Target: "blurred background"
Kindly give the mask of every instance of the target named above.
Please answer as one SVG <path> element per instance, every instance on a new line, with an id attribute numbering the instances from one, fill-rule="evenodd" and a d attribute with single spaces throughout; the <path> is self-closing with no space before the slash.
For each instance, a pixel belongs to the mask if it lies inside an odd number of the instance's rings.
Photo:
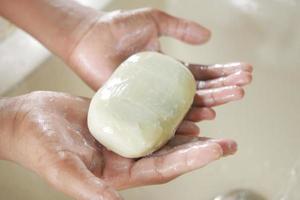
<path id="1" fill-rule="evenodd" d="M 186 61 L 206 64 L 239 61 L 251 62 L 254 67 L 254 77 L 253 84 L 247 88 L 247 93 L 243 101 L 218 108 L 216 121 L 210 122 L 203 122 L 199 123 L 202 134 L 211 137 L 224 137 L 236 139 L 239 145 L 239 152 L 234 156 L 225 158 L 204 168 L 180 177 L 168 184 L 144 187 L 122 191 L 122 195 L 127 199 L 134 200 L 163 200 L 168 199 L 179 200 L 183 199 L 194 200 L 221 200 L 226 199 L 218 195 L 241 189 L 253 191 L 261 196 L 252 197 L 240 196 L 236 198 L 227 198 L 227 200 L 262 200 L 300 200 L 300 133 L 299 129 L 300 113 L 300 2 L 296 0 L 226 0 L 222 1 L 214 0 L 154 0 L 150 1 L 136 0 L 81 0 L 85 4 L 102 10 L 129 9 L 144 7 L 153 7 L 161 9 L 175 15 L 196 21 L 212 30 L 213 35 L 210 42 L 202 46 L 190 46 L 169 38 L 161 38 L 163 50 L 168 54 Z M 93 93 L 61 60 L 53 56 L 36 41 L 29 36 L 0 17 L 0 96 L 13 96 L 36 90 L 47 90 L 67 92 L 76 95 L 91 97 Z M 11 163 L 0 161 L 0 199 L 65 200 L 69 198 L 51 188 L 40 178 L 31 172 Z"/>

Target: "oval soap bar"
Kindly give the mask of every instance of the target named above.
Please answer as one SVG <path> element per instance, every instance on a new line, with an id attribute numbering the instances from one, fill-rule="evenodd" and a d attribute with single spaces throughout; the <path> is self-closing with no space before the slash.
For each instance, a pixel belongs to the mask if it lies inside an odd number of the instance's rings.
<path id="1" fill-rule="evenodd" d="M 108 149 L 124 157 L 133 158 L 144 156 L 149 154 L 156 150 L 166 143 L 175 133 L 176 129 L 182 120 L 192 104 L 195 93 L 196 87 L 195 79 L 189 70 L 182 64 L 176 60 L 168 56 L 154 52 L 142 52 L 131 56 L 120 65 L 105 84 L 98 91 L 94 96 L 91 101 L 88 114 L 88 126 L 90 131 L 95 138 Z"/>

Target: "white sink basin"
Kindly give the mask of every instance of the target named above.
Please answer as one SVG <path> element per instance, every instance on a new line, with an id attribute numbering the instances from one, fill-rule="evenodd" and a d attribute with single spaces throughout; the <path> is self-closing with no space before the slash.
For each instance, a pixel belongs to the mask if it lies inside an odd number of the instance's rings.
<path id="1" fill-rule="evenodd" d="M 212 122 L 203 122 L 199 124 L 203 135 L 214 137 L 227 137 L 236 139 L 240 145 L 237 155 L 226 158 L 204 168 L 183 176 L 170 183 L 163 185 L 145 187 L 128 190 L 122 192 L 125 199 L 136 200 L 163 200 L 167 199 L 210 200 L 219 195 L 235 189 L 243 188 L 255 191 L 263 195 L 269 200 L 300 200 L 300 135 L 299 131 L 300 97 L 299 87 L 300 83 L 300 11 L 300 3 L 295 0 L 276 0 L 270 1 L 248 0 L 227 0 L 223 1 L 215 0 L 164 0 L 147 1 L 135 0 L 114 0 L 106 9 L 125 9 L 146 6 L 152 6 L 159 7 L 176 15 L 193 19 L 212 29 L 213 33 L 211 42 L 201 47 L 192 47 L 170 39 L 163 39 L 163 49 L 170 54 L 188 61 L 208 63 L 236 61 L 240 60 L 249 62 L 254 65 L 254 82 L 247 90 L 247 94 L 244 101 L 217 108 L 218 115 L 216 120 Z M 15 95 L 38 89 L 62 91 L 80 95 L 91 96 L 93 92 L 56 58 L 51 58 L 14 89 L 8 92 L 7 95 Z M 21 168 L 3 161 L 0 165 L 0 199 L 54 199 L 61 200 L 69 198 L 50 188 L 37 176 Z M 51 73 L 56 80 L 46 78 Z"/>

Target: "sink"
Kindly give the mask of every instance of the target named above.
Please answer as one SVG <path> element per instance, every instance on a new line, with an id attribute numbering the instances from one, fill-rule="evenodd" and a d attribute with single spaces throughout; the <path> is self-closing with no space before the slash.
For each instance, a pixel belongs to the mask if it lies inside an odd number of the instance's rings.
<path id="1" fill-rule="evenodd" d="M 214 198 L 213 200 L 267 200 L 263 196 L 259 194 L 254 191 L 246 189 L 237 189 L 235 190 L 234 190 L 222 195 L 220 195 Z"/>

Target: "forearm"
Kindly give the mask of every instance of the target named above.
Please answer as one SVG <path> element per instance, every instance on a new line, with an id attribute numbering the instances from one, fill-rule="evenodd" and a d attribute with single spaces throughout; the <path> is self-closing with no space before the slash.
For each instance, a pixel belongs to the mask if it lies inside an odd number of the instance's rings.
<path id="1" fill-rule="evenodd" d="M 54 53 L 62 57 L 67 57 L 69 52 L 81 37 L 89 29 L 91 25 L 96 19 L 96 11 L 90 8 L 83 6 L 72 0 L 0 0 L 0 14 L 15 24 L 29 33 L 36 38 Z"/>

